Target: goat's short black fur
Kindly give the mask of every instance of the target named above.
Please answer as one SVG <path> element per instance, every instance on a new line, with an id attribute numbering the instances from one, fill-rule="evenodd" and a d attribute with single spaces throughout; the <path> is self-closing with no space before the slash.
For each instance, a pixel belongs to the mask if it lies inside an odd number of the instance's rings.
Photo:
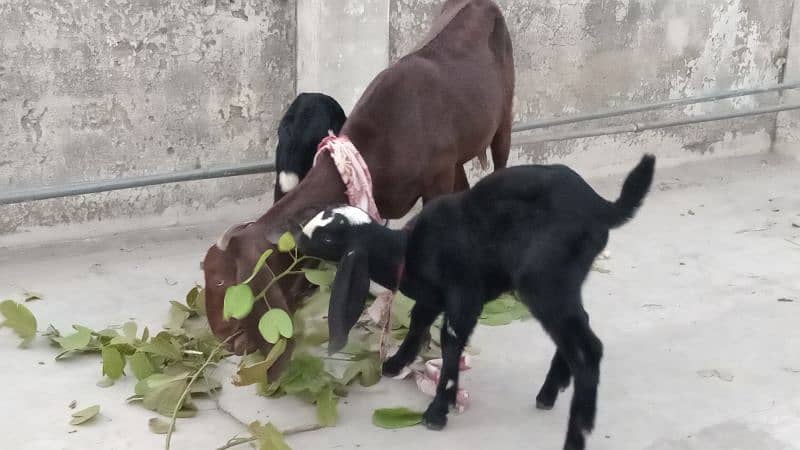
<path id="1" fill-rule="evenodd" d="M 515 290 L 558 347 L 537 398 L 537 408 L 551 409 L 559 392 L 575 379 L 565 449 L 584 449 L 585 435 L 593 429 L 603 345 L 591 329 L 582 303 L 581 288 L 594 260 L 607 244 L 609 230 L 630 220 L 650 189 L 656 158 L 646 154 L 625 180 L 620 197 L 613 203 L 602 198 L 576 173 L 563 165 L 514 167 L 491 174 L 468 191 L 439 197 L 426 205 L 409 231 L 391 230 L 371 221 L 365 212 L 352 207 L 328 208 L 306 224 L 299 239 L 300 250 L 306 254 L 340 262 L 332 290 L 329 320 L 331 338 L 328 351 L 337 351 L 345 345 L 349 332 L 364 308 L 370 281 L 401 292 L 415 300 L 409 333 L 396 354 L 384 363 L 383 372 L 391 376 L 413 361 L 434 319 L 444 312 L 441 340 L 444 362 L 437 394 L 424 415 L 424 424 L 435 430 L 446 425 L 449 406 L 454 404 L 458 387 L 458 361 L 485 304 L 505 291 Z"/>
<path id="2" fill-rule="evenodd" d="M 327 95 L 319 93 L 300 93 L 291 104 L 281 120 L 278 129 L 278 145 L 276 151 L 276 171 L 277 177 L 274 196 L 276 202 L 285 194 L 296 186 L 305 176 L 312 166 L 318 145 L 322 139 L 328 135 L 329 131 L 338 134 L 347 118 L 342 108 L 336 100 Z"/>

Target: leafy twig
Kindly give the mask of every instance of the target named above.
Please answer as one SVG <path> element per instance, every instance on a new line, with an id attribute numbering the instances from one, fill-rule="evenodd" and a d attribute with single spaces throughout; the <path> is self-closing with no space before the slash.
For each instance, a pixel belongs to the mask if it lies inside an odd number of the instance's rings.
<path id="1" fill-rule="evenodd" d="M 187 396 L 191 390 L 192 385 L 212 362 L 213 359 L 216 355 L 230 340 L 239 335 L 242 332 L 240 331 L 231 335 L 212 350 L 204 363 L 193 375 L 188 382 L 182 394 L 175 405 L 167 433 L 166 432 L 165 450 L 170 450 L 171 437 L 176 425 L 177 416 Z"/>
<path id="2" fill-rule="evenodd" d="M 283 436 L 288 436 L 301 433 L 319 430 L 320 429 L 325 428 L 325 426 L 318 424 L 310 424 L 288 429 L 282 432 Z M 217 448 L 217 450 L 226 450 L 234 447 L 240 445 L 256 441 L 258 437 L 250 437 L 248 438 L 234 438 L 228 441 L 224 446 Z"/>

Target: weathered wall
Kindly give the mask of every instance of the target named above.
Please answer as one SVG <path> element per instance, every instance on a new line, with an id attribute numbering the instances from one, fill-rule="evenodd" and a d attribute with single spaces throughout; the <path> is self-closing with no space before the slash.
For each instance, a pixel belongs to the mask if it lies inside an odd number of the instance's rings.
<path id="1" fill-rule="evenodd" d="M 777 151 L 788 154 L 800 159 L 800 111 L 786 111 L 778 115 L 775 147 Z M 788 83 L 800 81 L 800 1 L 795 1 L 794 9 L 792 15 L 792 21 L 790 37 L 787 54 L 787 62 L 784 81 Z M 784 91 L 782 98 L 783 102 L 796 104 L 800 103 L 800 90 Z"/>
<path id="2" fill-rule="evenodd" d="M 558 0 L 499 0 L 512 35 L 517 71 L 517 87 L 514 110 L 517 121 L 585 113 L 698 94 L 712 90 L 723 90 L 774 84 L 780 80 L 786 51 L 792 0 L 577 0 L 570 2 Z M 595 138 L 536 145 L 512 153 L 515 162 L 542 161 L 563 161 L 585 170 L 608 171 L 627 166 L 644 151 L 654 151 L 661 157 L 660 164 L 689 160 L 706 155 L 728 155 L 764 151 L 769 148 L 775 122 L 775 115 L 733 121 L 709 123 L 632 135 Z M 439 9 L 440 0 L 391 0 L 390 57 L 395 60 L 411 49 Z M 776 96 L 763 96 L 688 107 L 665 113 L 631 116 L 625 120 L 644 120 L 723 111 L 774 102 Z M 620 119 L 579 125 L 584 129 L 612 123 L 620 123 Z M 564 127 L 546 132 L 570 130 Z"/>
<path id="3" fill-rule="evenodd" d="M 276 122 L 295 93 L 295 0 L 110 0 L 4 0 L 0 2 L 0 189 L 17 188 L 140 175 L 262 159 L 275 148 Z M 0 233 L 25 226 L 113 217 L 158 214 L 171 207 L 194 209 L 218 204 L 223 198 L 250 196 L 265 192 L 267 177 L 244 177 L 235 179 L 187 183 L 19 205 L 0 207 Z"/>
<path id="4" fill-rule="evenodd" d="M 323 92 L 334 97 L 342 106 L 346 113 L 350 111 L 365 89 L 378 73 L 387 67 L 389 60 L 389 24 L 387 20 L 389 4 L 387 0 L 298 0 L 298 23 L 297 84 L 298 92 Z"/>

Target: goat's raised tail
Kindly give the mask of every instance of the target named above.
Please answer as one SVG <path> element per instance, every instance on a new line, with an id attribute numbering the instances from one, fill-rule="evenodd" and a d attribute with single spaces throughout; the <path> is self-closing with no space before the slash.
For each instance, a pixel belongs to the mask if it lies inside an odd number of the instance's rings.
<path id="1" fill-rule="evenodd" d="M 642 203 L 650 188 L 654 174 L 655 160 L 655 156 L 651 154 L 645 154 L 637 166 L 629 173 L 624 182 L 621 193 L 618 199 L 613 204 L 612 212 L 608 223 L 611 228 L 619 227 L 632 218 Z"/>

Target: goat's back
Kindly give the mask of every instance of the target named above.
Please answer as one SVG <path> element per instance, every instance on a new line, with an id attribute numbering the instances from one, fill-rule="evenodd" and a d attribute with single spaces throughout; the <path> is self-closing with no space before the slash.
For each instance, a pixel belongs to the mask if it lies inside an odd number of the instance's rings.
<path id="1" fill-rule="evenodd" d="M 400 203 L 411 206 L 434 177 L 485 152 L 501 125 L 510 118 L 513 97 L 514 73 L 511 43 L 503 16 L 495 4 L 487 0 L 462 1 L 445 4 L 445 14 L 437 18 L 429 36 L 419 48 L 379 74 L 368 87 L 355 106 L 342 130 L 361 152 L 372 173 L 376 198 L 380 209 Z M 386 216 L 391 217 L 394 213 L 387 211 Z"/>

